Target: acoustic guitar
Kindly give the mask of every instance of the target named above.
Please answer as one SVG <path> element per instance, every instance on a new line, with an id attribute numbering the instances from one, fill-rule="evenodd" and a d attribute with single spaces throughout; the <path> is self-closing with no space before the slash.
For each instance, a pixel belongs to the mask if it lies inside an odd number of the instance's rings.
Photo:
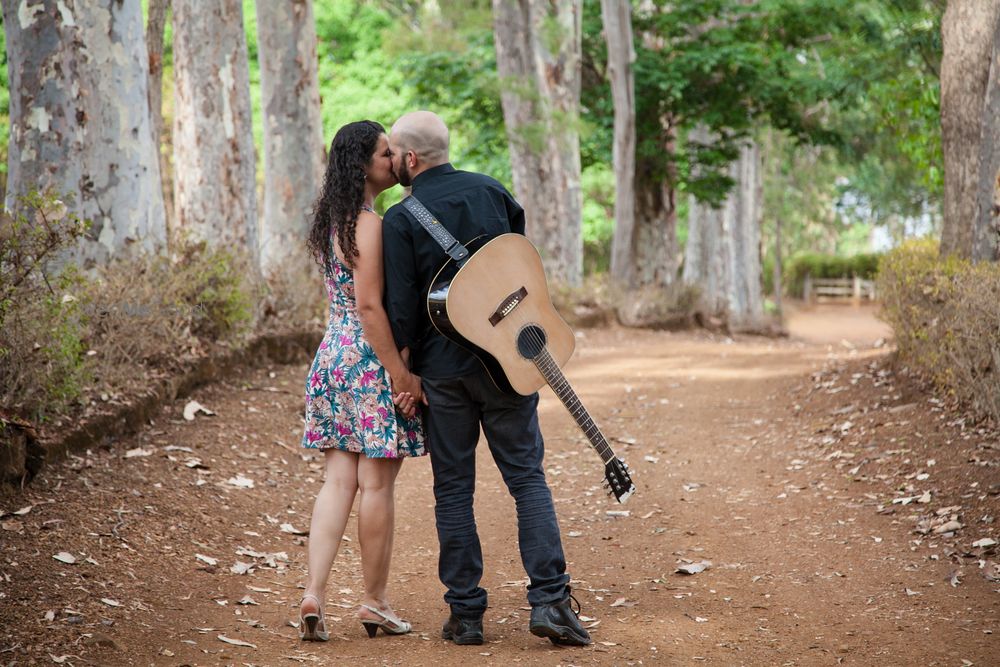
<path id="1" fill-rule="evenodd" d="M 570 412 L 604 463 L 605 485 L 619 503 L 624 503 L 635 491 L 628 466 L 614 453 L 607 440 L 561 371 L 575 349 L 575 334 L 552 305 L 540 256 L 534 246 L 523 235 L 508 233 L 490 239 L 480 237 L 465 245 L 470 254 L 460 263 L 450 259 L 439 271 L 428 294 L 427 305 L 432 325 L 444 336 L 472 352 L 485 367 L 491 379 L 501 391 L 529 396 L 547 383 Z"/>

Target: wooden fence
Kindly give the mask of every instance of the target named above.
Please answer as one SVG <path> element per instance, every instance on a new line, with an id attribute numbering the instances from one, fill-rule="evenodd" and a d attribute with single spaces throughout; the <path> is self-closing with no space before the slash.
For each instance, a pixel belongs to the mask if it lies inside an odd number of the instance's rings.
<path id="1" fill-rule="evenodd" d="M 807 274 L 803 284 L 803 300 L 808 303 L 816 301 L 837 300 L 849 300 L 855 303 L 859 303 L 863 300 L 875 301 L 876 297 L 875 285 L 874 281 L 853 277 L 854 278 L 815 279 Z"/>

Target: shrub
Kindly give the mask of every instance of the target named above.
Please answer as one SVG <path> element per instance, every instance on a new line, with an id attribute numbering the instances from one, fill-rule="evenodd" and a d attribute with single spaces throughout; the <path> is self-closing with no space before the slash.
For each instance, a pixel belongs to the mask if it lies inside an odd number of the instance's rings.
<path id="1" fill-rule="evenodd" d="M 879 260 L 881 255 L 876 253 L 860 254 L 848 257 L 844 257 L 814 253 L 799 253 L 787 260 L 782 268 L 782 277 L 784 293 L 797 296 L 802 294 L 805 276 L 809 275 L 813 278 L 842 278 L 855 276 L 865 279 L 874 279 L 877 273 Z M 769 294 L 773 293 L 773 258 L 768 257 L 762 266 L 765 293 Z"/>
<path id="2" fill-rule="evenodd" d="M 70 247 L 87 231 L 88 223 L 69 213 L 63 199 L 53 193 L 32 192 L 19 198 L 18 212 L 13 215 L 0 214 L 0 404 L 12 413 L 31 420 L 40 420 L 63 409 L 79 396 L 89 377 L 84 361 L 81 337 L 81 301 L 72 294 L 82 282 L 80 275 L 71 267 L 59 269 L 53 260 Z"/>
<path id="3" fill-rule="evenodd" d="M 148 256 L 117 260 L 100 269 L 83 291 L 88 313 L 85 339 L 94 352 L 90 361 L 98 377 L 110 389 L 125 388 L 141 369 L 175 369 L 184 359 L 201 353 L 205 343 L 237 343 L 251 328 L 256 318 L 254 307 L 260 287 L 247 259 L 226 250 L 209 248 L 204 242 L 178 240 L 172 255 Z"/>
<path id="4" fill-rule="evenodd" d="M 988 417 L 1000 423 L 1000 265 L 993 263 L 973 263 L 953 257 L 939 259 L 937 243 L 928 241 L 909 242 L 886 255 L 881 263 L 878 278 L 878 288 L 883 301 L 883 317 L 893 327 L 901 360 L 929 379 L 941 390 L 967 406 L 979 417 Z"/>
<path id="5" fill-rule="evenodd" d="M 178 240 L 173 256 L 143 256 L 121 259 L 83 275 L 71 263 L 60 267 L 54 261 L 86 232 L 87 224 L 69 213 L 59 197 L 33 193 L 21 199 L 18 215 L 0 217 L 0 404 L 5 412 L 36 422 L 56 414 L 66 414 L 73 402 L 97 391 L 114 392 L 147 381 L 147 370 L 176 368 L 184 360 L 201 353 L 205 343 L 237 343 L 254 325 L 261 288 L 247 259 L 227 250 L 207 248 L 205 244 Z"/>
<path id="6" fill-rule="evenodd" d="M 550 286 L 551 295 L 554 306 L 564 319 L 574 328 L 604 326 L 614 319 L 614 302 L 611 296 L 610 280 L 608 274 L 588 275 L 580 287 L 575 288 L 559 285 Z"/>

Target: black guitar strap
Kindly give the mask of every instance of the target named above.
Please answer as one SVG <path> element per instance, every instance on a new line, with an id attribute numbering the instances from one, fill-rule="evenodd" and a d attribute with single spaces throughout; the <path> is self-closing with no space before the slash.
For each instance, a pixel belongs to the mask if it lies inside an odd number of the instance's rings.
<path id="1" fill-rule="evenodd" d="M 415 196 L 411 195 L 403 199 L 402 204 L 408 209 L 431 236 L 457 265 L 461 266 L 469 255 L 468 249 L 455 238 L 430 212 Z"/>

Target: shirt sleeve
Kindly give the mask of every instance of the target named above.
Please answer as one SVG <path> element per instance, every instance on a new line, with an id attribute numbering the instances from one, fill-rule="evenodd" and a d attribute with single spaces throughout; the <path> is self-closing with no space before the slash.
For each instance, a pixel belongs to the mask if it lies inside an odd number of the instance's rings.
<path id="1" fill-rule="evenodd" d="M 511 231 L 518 234 L 525 235 L 525 217 L 524 210 L 511 194 L 504 189 L 504 201 L 508 219 L 510 224 Z"/>
<path id="2" fill-rule="evenodd" d="M 383 220 L 383 253 L 385 277 L 385 306 L 397 348 L 412 347 L 419 339 L 420 326 L 419 319 L 422 302 L 417 281 L 413 242 L 408 221 L 402 211 L 390 209 Z"/>

